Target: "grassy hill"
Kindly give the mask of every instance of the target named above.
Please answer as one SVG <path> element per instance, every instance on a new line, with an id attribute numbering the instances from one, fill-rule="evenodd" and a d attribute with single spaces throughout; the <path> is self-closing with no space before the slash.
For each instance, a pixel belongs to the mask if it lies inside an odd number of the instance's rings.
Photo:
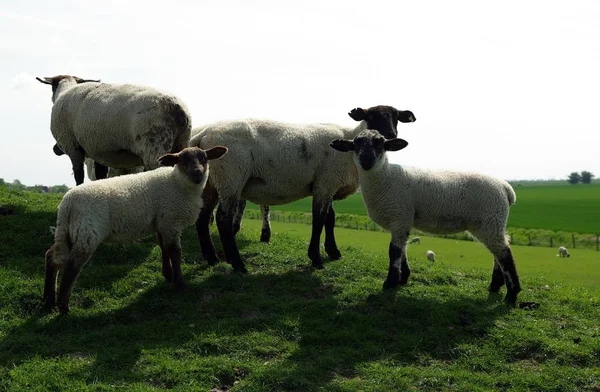
<path id="1" fill-rule="evenodd" d="M 179 390 L 258 391 L 357 391 L 407 390 L 417 391 L 470 390 L 597 391 L 600 387 L 600 294 L 597 263 L 592 263 L 593 250 L 574 250 L 571 259 L 559 259 L 546 248 L 514 247 L 524 289 L 519 300 L 539 302 L 539 309 L 529 310 L 505 308 L 501 296 L 488 296 L 486 289 L 491 273 L 491 257 L 476 243 L 426 238 L 408 251 L 413 273 L 407 286 L 387 293 L 380 289 L 387 270 L 387 234 L 338 229 L 343 259 L 326 263 L 325 270 L 314 271 L 308 267 L 306 226 L 275 223 L 272 245 L 259 243 L 258 221 L 246 220 L 237 241 L 250 272 L 245 277 L 232 273 L 229 265 L 223 263 L 209 268 L 201 259 L 195 232 L 190 228 L 183 234 L 183 273 L 191 288 L 180 294 L 164 283 L 160 271 L 160 251 L 150 239 L 125 246 L 102 246 L 85 269 L 74 289 L 69 316 L 40 313 L 43 282 L 43 255 L 52 240 L 48 227 L 54 224 L 58 196 L 8 191 L 0 187 L 0 205 L 14 207 L 15 214 L 0 218 L 0 390 L 17 391 Z M 439 255 L 435 264 L 424 261 L 424 249 L 432 246 Z"/>

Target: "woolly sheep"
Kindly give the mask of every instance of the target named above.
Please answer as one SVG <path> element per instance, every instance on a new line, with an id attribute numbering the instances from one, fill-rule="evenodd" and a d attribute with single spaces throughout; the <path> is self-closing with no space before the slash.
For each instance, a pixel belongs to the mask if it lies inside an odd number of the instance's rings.
<path id="1" fill-rule="evenodd" d="M 351 140 L 336 140 L 331 143 L 331 147 L 339 151 L 352 152 L 357 167 L 363 198 L 369 217 L 383 228 L 391 232 L 391 240 L 389 249 L 390 261 L 388 275 L 383 288 L 390 288 L 407 283 L 410 272 L 406 256 L 406 243 L 410 229 L 414 227 L 427 232 L 445 234 L 468 230 L 484 244 L 494 256 L 494 268 L 489 291 L 496 292 L 506 283 L 507 287 L 506 302 L 513 305 L 521 288 L 510 246 L 505 236 L 505 232 L 510 206 L 516 202 L 515 192 L 507 182 L 481 174 L 458 172 L 438 172 L 405 167 L 389 163 L 386 151 L 399 151 L 409 144 L 403 139 L 386 140 L 377 132 L 368 129 Z"/>
<path id="2" fill-rule="evenodd" d="M 569 253 L 567 248 L 563 246 L 560 246 L 558 249 L 558 255 L 556 256 L 565 257 L 570 257 L 570 253 Z"/>
<path id="3" fill-rule="evenodd" d="M 435 261 L 436 254 L 435 256 L 435 254 L 432 250 L 428 250 L 426 253 L 426 258 L 431 261 Z"/>
<path id="4" fill-rule="evenodd" d="M 180 236 L 183 229 L 195 222 L 203 203 L 201 195 L 209 174 L 208 160 L 218 159 L 228 151 L 225 147 L 218 146 L 206 151 L 196 148 L 187 148 L 176 154 L 166 154 L 159 159 L 161 164 L 173 167 L 164 167 L 151 171 L 92 182 L 73 188 L 67 192 L 59 206 L 55 234 L 54 243 L 46 253 L 46 267 L 44 297 L 47 308 L 51 309 L 57 301 L 61 313 L 69 312 L 69 300 L 72 287 L 81 270 L 101 243 L 125 243 L 153 233 L 157 234 L 158 243 L 162 252 L 162 275 L 178 289 L 186 288 L 180 268 L 181 253 Z M 58 297 L 56 302 L 56 280 L 60 266 L 64 266 Z"/>
<path id="5" fill-rule="evenodd" d="M 409 244 L 416 244 L 414 243 L 420 244 L 420 237 L 415 237 L 410 240 Z"/>
<path id="6" fill-rule="evenodd" d="M 367 109 L 355 108 L 348 115 L 360 123 L 355 129 L 331 124 L 295 124 L 253 119 L 221 122 L 206 126 L 194 133 L 189 145 L 204 148 L 222 144 L 230 147 L 230 153 L 211 167 L 212 173 L 203 194 L 205 205 L 196 224 L 204 258 L 212 265 L 219 261 L 209 231 L 209 217 L 218 201 L 216 221 L 226 257 L 235 270 L 246 272 L 234 238 L 236 228 L 234 224 L 238 215 L 240 200 L 249 200 L 261 206 L 286 204 L 309 196 L 313 196 L 312 207 L 313 224 L 308 254 L 314 268 L 324 268 L 320 253 L 320 236 L 325 225 L 325 251 L 333 260 L 341 257 L 334 236 L 335 213 L 331 201 L 344 199 L 358 189 L 357 172 L 350 157 L 330 151 L 328 146 L 331 140 L 342 137 L 352 137 L 368 127 L 375 129 L 389 139 L 397 136 L 397 122 L 414 122 L 415 118 L 412 112 L 398 110 L 390 106 L 377 106 Z"/>
<path id="7" fill-rule="evenodd" d="M 155 169 L 158 165 L 158 158 L 165 153 L 180 151 L 188 145 L 191 131 L 191 119 L 187 108 L 183 102 L 173 95 L 148 87 L 126 84 L 106 84 L 99 81 L 81 79 L 75 76 L 60 75 L 54 77 L 36 78 L 39 82 L 52 85 L 52 100 L 51 131 L 60 149 L 66 153 L 71 160 L 76 184 L 80 185 L 84 180 L 84 158 L 89 157 L 105 166 L 128 169 L 143 166 L 147 170 Z M 106 174 L 105 170 L 103 174 L 96 178 L 104 178 Z"/>

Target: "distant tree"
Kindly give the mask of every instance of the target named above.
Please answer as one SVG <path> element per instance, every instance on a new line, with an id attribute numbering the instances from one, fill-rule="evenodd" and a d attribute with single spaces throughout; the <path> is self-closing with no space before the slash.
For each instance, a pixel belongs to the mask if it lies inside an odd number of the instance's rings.
<path id="1" fill-rule="evenodd" d="M 21 183 L 20 180 L 16 179 L 15 179 L 11 185 L 11 188 L 21 190 L 23 190 L 27 187 Z"/>
<path id="2" fill-rule="evenodd" d="M 594 174 L 588 171 L 582 171 L 580 177 L 581 175 L 581 182 L 584 184 L 590 184 L 593 178 L 595 177 Z"/>
<path id="3" fill-rule="evenodd" d="M 57 185 L 49 187 L 49 192 L 52 193 L 65 193 L 70 189 L 65 185 Z"/>
<path id="4" fill-rule="evenodd" d="M 6 184 L 4 179 L 2 178 L 0 178 L 0 186 L 4 186 Z"/>
<path id="5" fill-rule="evenodd" d="M 577 172 L 572 172 L 569 176 L 567 181 L 571 184 L 576 184 L 580 182 L 581 181 L 581 177 L 579 173 Z"/>

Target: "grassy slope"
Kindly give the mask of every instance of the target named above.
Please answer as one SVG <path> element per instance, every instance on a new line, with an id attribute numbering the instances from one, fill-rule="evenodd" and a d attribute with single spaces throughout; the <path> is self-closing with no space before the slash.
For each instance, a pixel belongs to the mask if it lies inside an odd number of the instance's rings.
<path id="1" fill-rule="evenodd" d="M 511 209 L 509 220 L 509 227 L 518 227 L 583 233 L 600 234 L 600 184 L 596 183 L 589 185 L 547 185 L 514 186 L 517 196 L 517 202 Z M 340 213 L 360 215 L 367 215 L 361 196 L 357 193 L 342 201 L 335 202 L 336 212 Z M 294 203 L 271 207 L 275 211 L 293 211 L 310 212 L 312 199 L 307 197 Z M 248 203 L 248 208 L 259 208 L 252 203 Z"/>
<path id="2" fill-rule="evenodd" d="M 441 262 L 425 263 L 421 256 L 411 257 L 413 272 L 409 285 L 392 293 L 380 290 L 388 264 L 380 251 L 343 246 L 344 259 L 326 264 L 326 270 L 312 271 L 305 256 L 308 237 L 279 232 L 269 246 L 256 241 L 259 233 L 248 219 L 238 241 L 251 274 L 244 276 L 233 274 L 225 263 L 209 269 L 201 260 L 195 233 L 189 229 L 184 236 L 184 275 L 190 284 L 190 291 L 179 294 L 161 281 L 159 249 L 150 242 L 142 241 L 122 249 L 117 246 L 103 246 L 82 273 L 72 297 L 72 313 L 67 317 L 40 314 L 40 300 L 43 281 L 43 253 L 52 240 L 47 228 L 53 223 L 57 197 L 0 192 L 0 205 L 16 205 L 17 215 L 0 218 L 3 229 L 0 233 L 0 390 L 157 390 L 175 387 L 179 390 L 205 390 L 226 386 L 239 391 L 470 390 L 509 390 L 576 391 L 600 389 L 599 288 L 582 287 L 522 273 L 524 289 L 520 299 L 540 302 L 538 310 L 506 309 L 498 296 L 488 297 L 485 290 L 490 277 L 489 263 L 465 265 L 438 249 Z M 463 258 L 476 257 L 465 248 Z M 359 232 L 362 242 L 370 232 Z M 580 260 L 585 250 L 569 261 Z M 339 230 L 340 243 L 347 239 Z"/>

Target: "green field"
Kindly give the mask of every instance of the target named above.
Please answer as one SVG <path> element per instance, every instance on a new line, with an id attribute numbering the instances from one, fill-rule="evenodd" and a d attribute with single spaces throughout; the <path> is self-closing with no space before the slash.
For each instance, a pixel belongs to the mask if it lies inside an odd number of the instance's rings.
<path id="1" fill-rule="evenodd" d="M 526 185 L 520 186 L 513 184 L 517 197 L 517 203 L 511 207 L 508 226 L 516 228 L 541 229 L 600 235 L 600 183 L 595 183 L 587 185 Z M 333 202 L 337 213 L 360 215 L 366 215 L 366 211 L 360 194 L 355 194 L 344 200 Z M 272 211 L 291 211 L 310 212 L 312 199 L 306 198 L 293 203 L 272 207 Z M 256 205 L 248 202 L 248 208 L 257 209 Z"/>
<path id="2" fill-rule="evenodd" d="M 237 240 L 250 273 L 241 277 L 224 263 L 209 268 L 202 259 L 193 226 L 184 232 L 182 270 L 190 289 L 178 293 L 165 283 L 160 273 L 160 251 L 151 238 L 121 247 L 116 245 L 101 246 L 74 286 L 69 316 L 42 313 L 43 254 L 53 241 L 48 227 L 54 224 L 59 196 L 8 191 L 0 186 L 0 205 L 15 208 L 15 215 L 0 216 L 0 391 L 160 391 L 415 391 L 597 391 L 600 387 L 600 268 L 595 251 L 574 249 L 570 259 L 559 259 L 551 248 L 513 247 L 523 289 L 518 300 L 538 302 L 539 308 L 532 310 L 505 307 L 501 295 L 488 295 L 486 290 L 491 274 L 491 256 L 478 243 L 423 237 L 422 244 L 408 247 L 412 273 L 408 286 L 385 292 L 380 288 L 387 272 L 387 233 L 338 229 L 336 233 L 344 257 L 336 262 L 326 261 L 324 270 L 311 270 L 306 255 L 309 225 L 274 222 L 272 244 L 259 243 L 259 221 L 245 219 Z M 437 262 L 425 261 L 423 252 L 430 248 L 437 252 Z"/>

